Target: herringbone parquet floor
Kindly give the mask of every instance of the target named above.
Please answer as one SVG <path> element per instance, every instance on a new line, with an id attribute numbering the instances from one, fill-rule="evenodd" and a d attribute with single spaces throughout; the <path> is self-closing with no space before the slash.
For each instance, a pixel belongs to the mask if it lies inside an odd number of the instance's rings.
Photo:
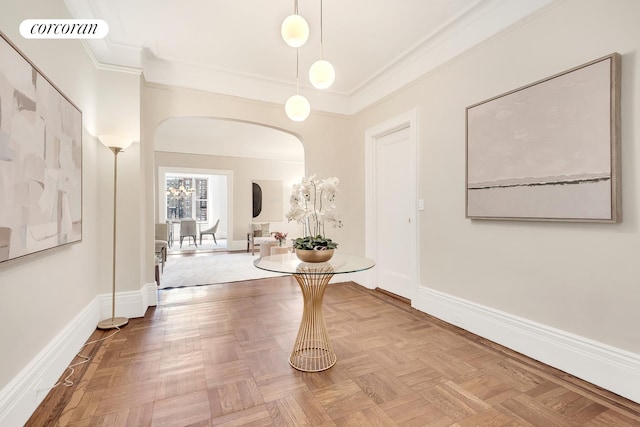
<path id="1" fill-rule="evenodd" d="M 640 426 L 640 406 L 608 392 L 428 316 L 380 292 L 368 290 L 353 283 L 330 285 L 325 294 L 325 319 L 339 360 L 333 368 L 320 373 L 302 373 L 290 367 L 287 361 L 302 314 L 302 298 L 297 284 L 291 276 L 221 285 L 194 287 L 161 291 L 159 305 L 142 318 L 134 319 L 112 338 L 87 346 L 82 352 L 91 356 L 90 362 L 75 369 L 73 387 L 59 386 L 53 389 L 29 421 L 28 426 L 476 426 Z M 90 340 L 111 334 L 97 329 Z"/>

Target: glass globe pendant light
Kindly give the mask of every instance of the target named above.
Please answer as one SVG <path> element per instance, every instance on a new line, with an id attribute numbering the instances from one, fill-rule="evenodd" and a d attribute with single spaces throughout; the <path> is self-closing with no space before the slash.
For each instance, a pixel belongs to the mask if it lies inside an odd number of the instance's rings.
<path id="1" fill-rule="evenodd" d="M 283 39 L 287 45 L 296 48 L 305 44 L 309 36 L 309 28 L 305 19 L 298 14 L 298 0 L 294 0 L 294 14 L 287 17 L 283 22 L 281 28 L 281 34 Z"/>
<path id="2" fill-rule="evenodd" d="M 309 70 L 309 80 L 314 87 L 318 89 L 327 89 L 332 85 L 335 79 L 335 70 L 332 64 L 328 61 L 324 60 L 323 37 L 323 5 L 321 0 L 320 5 L 321 9 L 320 14 L 320 32 L 321 54 L 321 59 L 313 63 Z"/>
<path id="3" fill-rule="evenodd" d="M 308 100 L 304 97 L 298 94 L 297 94 L 290 97 L 287 101 L 285 105 L 285 111 L 287 115 L 291 120 L 296 121 L 303 121 L 309 116 L 310 112 L 310 104 Z"/>
<path id="4" fill-rule="evenodd" d="M 304 97 L 299 94 L 299 80 L 298 69 L 299 63 L 298 56 L 298 52 L 296 49 L 296 95 L 291 96 L 285 103 L 285 110 L 286 114 L 291 120 L 300 122 L 305 120 L 309 116 L 310 112 L 310 104 L 308 100 Z"/>
<path id="5" fill-rule="evenodd" d="M 335 79 L 335 70 L 331 63 L 325 60 L 321 59 L 313 63 L 309 70 L 309 79 L 311 83 L 315 88 L 320 89 L 326 89 L 330 87 L 333 83 Z"/>

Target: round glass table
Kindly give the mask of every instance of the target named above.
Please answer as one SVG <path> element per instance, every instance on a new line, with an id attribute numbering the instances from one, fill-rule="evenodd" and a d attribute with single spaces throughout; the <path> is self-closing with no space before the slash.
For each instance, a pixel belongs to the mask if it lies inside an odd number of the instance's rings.
<path id="1" fill-rule="evenodd" d="M 280 254 L 262 257 L 254 261 L 255 267 L 268 271 L 288 274 L 292 274 L 298 283 L 302 292 L 304 303 L 302 318 L 293 350 L 289 358 L 290 365 L 296 369 L 306 372 L 319 372 L 330 368 L 336 363 L 337 359 L 329 338 L 324 318 L 322 305 L 325 289 L 332 277 L 336 274 L 352 273 L 369 269 L 375 266 L 375 261 L 364 257 L 340 253 L 338 250 L 329 262 L 315 263 L 301 262 L 294 253 Z"/>

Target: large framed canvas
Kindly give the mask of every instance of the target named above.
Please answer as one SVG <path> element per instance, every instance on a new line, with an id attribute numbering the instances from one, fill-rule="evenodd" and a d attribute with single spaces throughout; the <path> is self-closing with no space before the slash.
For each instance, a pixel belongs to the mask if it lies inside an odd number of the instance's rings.
<path id="1" fill-rule="evenodd" d="M 468 107 L 466 113 L 466 217 L 473 219 L 500 219 L 599 222 L 617 222 L 621 221 L 620 160 L 620 55 L 615 53 Z"/>
<path id="2" fill-rule="evenodd" d="M 0 34 L 0 262 L 80 241 L 82 237 L 82 113 L 29 59 L 14 46 L 4 34 Z"/>

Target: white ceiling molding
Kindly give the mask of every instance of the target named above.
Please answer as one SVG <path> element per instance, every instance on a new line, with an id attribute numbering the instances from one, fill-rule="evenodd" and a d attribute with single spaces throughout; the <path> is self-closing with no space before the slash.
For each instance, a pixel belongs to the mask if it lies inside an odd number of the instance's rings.
<path id="1" fill-rule="evenodd" d="M 296 91 L 296 85 L 289 82 L 279 81 L 256 75 L 247 75 L 226 70 L 206 68 L 199 66 L 167 61 L 156 57 L 150 50 L 145 48 L 142 55 L 143 73 L 148 82 L 194 89 L 268 102 L 282 104 Z M 301 86 L 300 93 L 313 103 L 315 110 L 344 114 L 350 114 L 349 97 L 329 92 L 321 92 L 315 89 Z"/>
<path id="2" fill-rule="evenodd" d="M 438 9 L 433 13 L 443 17 L 443 21 L 424 29 L 422 38 L 409 45 L 402 51 L 396 48 L 379 53 L 370 46 L 354 47 L 365 55 L 379 54 L 391 58 L 386 64 L 372 70 L 366 64 L 383 64 L 380 60 L 367 62 L 365 58 L 348 58 L 349 62 L 334 63 L 337 74 L 354 71 L 349 80 L 354 86 L 342 93 L 335 90 L 319 91 L 307 84 L 305 80 L 300 80 L 300 93 L 310 101 L 313 110 L 349 115 L 355 113 L 387 96 L 492 37 L 520 22 L 558 0 L 457 0 L 437 3 Z M 145 34 L 135 34 L 134 28 L 124 28 L 119 9 L 129 7 L 126 12 L 137 10 L 132 5 L 147 5 L 120 1 L 100 2 L 96 0 L 64 0 L 72 16 L 82 18 L 105 19 L 118 42 L 108 36 L 104 39 L 87 41 L 99 68 L 130 72 L 136 69 L 143 71 L 146 81 L 166 85 L 184 87 L 268 102 L 283 104 L 296 90 L 295 79 L 262 75 L 265 57 L 282 58 L 282 46 L 274 42 L 263 49 L 274 49 L 273 55 L 263 50 L 253 60 L 251 52 L 247 52 L 248 61 L 254 61 L 255 73 L 228 69 L 225 64 L 200 64 L 201 55 L 196 55 L 188 62 L 167 60 L 152 53 L 164 50 L 156 39 L 155 46 L 142 46 Z M 364 34 L 376 34 L 378 22 L 360 22 L 362 40 Z M 363 5 L 339 3 L 334 6 L 343 13 L 356 10 Z M 417 2 L 411 5 L 424 16 L 434 3 Z M 293 65 L 288 63 L 271 63 L 271 71 L 276 65 L 281 77 L 288 74 L 282 70 Z M 236 5 L 206 5 L 210 8 L 220 9 L 222 14 L 229 8 L 237 13 Z M 249 19 L 262 19 L 262 16 L 242 16 L 245 28 L 253 28 Z M 198 14 L 197 6 L 183 12 Z M 164 3 L 153 3 L 163 13 Z M 354 76 L 370 76 L 361 81 L 354 80 Z M 180 34 L 180 28 L 171 28 L 172 34 Z M 388 7 L 399 7 L 396 2 L 390 3 Z M 397 34 L 384 34 L 390 38 Z M 234 14 L 227 19 L 237 18 Z M 133 22 L 130 15 L 127 22 Z M 386 7 L 381 3 L 377 8 Z M 168 33 L 157 35 L 166 37 Z M 262 37 L 268 40 L 269 34 Z"/>
<path id="3" fill-rule="evenodd" d="M 531 0 L 514 2 L 510 0 L 484 0 L 481 7 L 470 7 L 454 19 L 444 25 L 414 48 L 404 54 L 390 66 L 362 85 L 351 94 L 350 113 L 355 113 L 403 87 L 476 46 L 551 4 L 557 0 Z"/>

